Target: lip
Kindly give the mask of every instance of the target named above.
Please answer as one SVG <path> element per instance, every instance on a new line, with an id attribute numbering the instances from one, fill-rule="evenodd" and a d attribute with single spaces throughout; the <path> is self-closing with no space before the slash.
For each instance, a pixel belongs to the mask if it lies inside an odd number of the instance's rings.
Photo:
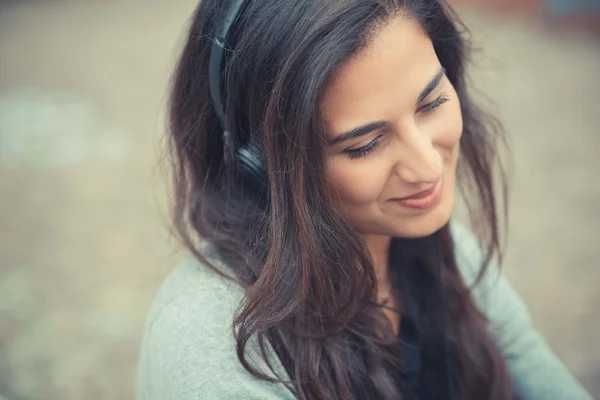
<path id="1" fill-rule="evenodd" d="M 396 199 L 392 199 L 393 202 L 398 203 L 405 207 L 409 208 L 420 209 L 427 209 L 432 207 L 438 203 L 441 198 L 443 186 L 443 181 L 441 178 L 435 185 L 430 188 L 426 190 L 407 197 Z"/>

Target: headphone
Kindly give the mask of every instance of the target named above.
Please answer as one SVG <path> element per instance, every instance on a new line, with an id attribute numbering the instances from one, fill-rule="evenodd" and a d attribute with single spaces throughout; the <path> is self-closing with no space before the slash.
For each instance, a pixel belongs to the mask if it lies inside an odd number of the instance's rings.
<path id="1" fill-rule="evenodd" d="M 232 0 L 230 5 L 216 31 L 211 50 L 209 65 L 209 89 L 213 104 L 223 131 L 223 142 L 232 141 L 231 133 L 228 129 L 222 91 L 223 82 L 222 77 L 225 52 L 230 50 L 226 48 L 227 38 L 232 27 L 240 15 L 246 0 Z M 257 142 L 249 134 L 250 140 L 235 150 L 236 171 L 242 185 L 252 193 L 258 202 L 263 203 L 269 199 L 269 187 L 263 154 Z"/>

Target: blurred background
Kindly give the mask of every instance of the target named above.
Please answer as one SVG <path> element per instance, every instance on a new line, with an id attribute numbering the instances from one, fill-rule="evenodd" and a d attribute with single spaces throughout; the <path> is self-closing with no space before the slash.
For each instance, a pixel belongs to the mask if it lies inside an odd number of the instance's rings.
<path id="1" fill-rule="evenodd" d="M 148 306 L 158 285 L 178 256 L 178 246 L 168 235 L 165 182 L 160 171 L 164 132 L 164 111 L 168 82 L 195 0 L 0 1 L 0 400 L 132 399 L 139 340 Z M 477 49 L 472 73 L 474 85 L 492 101 L 491 106 L 505 124 L 512 146 L 510 226 L 505 271 L 530 308 L 534 321 L 563 361 L 595 397 L 600 397 L 600 240 L 597 236 L 600 223 L 600 33 L 599 5 L 597 0 L 456 0 L 458 9 L 470 26 Z"/>

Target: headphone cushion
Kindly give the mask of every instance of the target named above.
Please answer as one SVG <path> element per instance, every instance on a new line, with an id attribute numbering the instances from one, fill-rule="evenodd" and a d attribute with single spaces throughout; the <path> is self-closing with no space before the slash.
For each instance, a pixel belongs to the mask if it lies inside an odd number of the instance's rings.
<path id="1" fill-rule="evenodd" d="M 265 198 L 268 193 L 268 179 L 264 162 L 264 158 L 260 149 L 255 143 L 251 142 L 249 144 L 238 149 L 237 154 L 237 160 L 239 165 L 239 169 L 242 175 L 241 177 L 243 184 L 258 196 Z"/>

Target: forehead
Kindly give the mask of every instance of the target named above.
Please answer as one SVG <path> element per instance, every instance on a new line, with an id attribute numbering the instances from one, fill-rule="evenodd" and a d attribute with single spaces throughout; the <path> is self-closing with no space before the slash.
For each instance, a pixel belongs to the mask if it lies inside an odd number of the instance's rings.
<path id="1" fill-rule="evenodd" d="M 406 17 L 398 17 L 391 20 L 373 36 L 370 43 L 343 65 L 333 78 L 325 90 L 321 108 L 329 138 L 335 134 L 347 131 L 370 122 L 393 119 L 404 112 L 414 112 L 417 99 L 423 89 L 435 74 L 439 71 L 440 65 L 430 40 L 417 22 Z"/>

